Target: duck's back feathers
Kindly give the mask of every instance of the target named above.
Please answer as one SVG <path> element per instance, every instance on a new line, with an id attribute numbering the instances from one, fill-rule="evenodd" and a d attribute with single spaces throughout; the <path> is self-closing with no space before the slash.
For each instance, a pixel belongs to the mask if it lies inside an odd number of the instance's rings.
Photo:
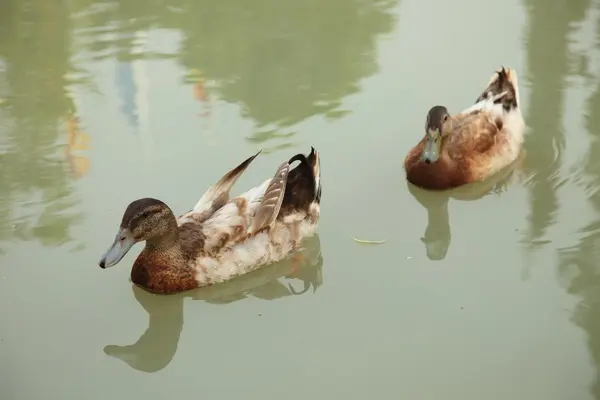
<path id="1" fill-rule="evenodd" d="M 295 250 L 303 238 L 313 234 L 317 226 L 320 214 L 319 204 L 321 191 L 319 158 L 317 153 L 313 148 L 308 157 L 298 154 L 279 166 L 273 177 L 259 186 L 233 199 L 202 223 L 202 234 L 205 238 L 204 253 L 190 263 L 197 273 L 196 279 L 200 282 L 211 283 L 221 282 L 240 274 L 248 272 L 260 266 L 281 260 L 291 252 Z M 292 170 L 289 165 L 296 161 L 301 162 Z"/>
<path id="2" fill-rule="evenodd" d="M 261 184 L 230 200 L 224 204 L 220 204 L 224 199 L 229 197 L 229 190 L 234 182 L 256 156 L 250 157 L 226 175 L 203 196 L 204 201 L 200 207 L 179 218 L 180 234 L 184 236 L 194 236 L 194 243 L 199 244 L 198 238 L 202 238 L 202 251 L 215 254 L 223 251 L 275 224 L 275 220 L 287 224 L 294 220 L 298 222 L 306 218 L 313 203 L 319 204 L 321 193 L 319 155 L 312 147 L 308 157 L 302 154 L 298 154 L 280 165 L 272 178 L 266 180 Z M 301 162 L 292 170 L 290 165 L 296 161 Z M 314 218 L 318 218 L 319 210 L 313 210 Z M 286 216 L 292 218 L 284 221 Z"/>
<path id="3" fill-rule="evenodd" d="M 453 121 L 452 132 L 449 136 L 448 141 L 448 153 L 452 159 L 457 160 L 466 157 L 472 157 L 481 154 L 485 154 L 493 147 L 496 142 L 496 136 L 502 127 L 502 120 L 499 118 L 491 118 L 487 113 L 478 113 L 478 114 L 466 116 L 462 118 L 457 118 Z"/>
<path id="4" fill-rule="evenodd" d="M 516 109 L 520 106 L 519 101 L 519 95 L 517 77 L 516 71 L 514 69 L 501 67 L 502 68 L 494 73 L 490 79 L 486 88 L 477 99 L 476 103 L 487 99 L 492 96 L 506 93 L 500 98 L 494 102 L 502 105 L 505 111 Z"/>

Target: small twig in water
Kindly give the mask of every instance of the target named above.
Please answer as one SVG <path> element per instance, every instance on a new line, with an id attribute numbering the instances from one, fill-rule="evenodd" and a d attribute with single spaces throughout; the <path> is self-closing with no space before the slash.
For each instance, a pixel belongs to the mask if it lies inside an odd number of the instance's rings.
<path id="1" fill-rule="evenodd" d="M 368 240 L 364 240 L 353 237 L 352 237 L 355 242 L 363 244 L 382 244 L 387 242 L 387 240 L 376 241 Z"/>

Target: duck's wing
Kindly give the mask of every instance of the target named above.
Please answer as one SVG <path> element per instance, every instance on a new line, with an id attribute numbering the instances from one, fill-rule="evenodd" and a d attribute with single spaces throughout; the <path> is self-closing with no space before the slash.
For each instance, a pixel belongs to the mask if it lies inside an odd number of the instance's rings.
<path id="1" fill-rule="evenodd" d="M 501 104 L 506 111 L 519 107 L 519 97 L 517 73 L 514 69 L 502 67 L 500 70 L 494 72 L 488 82 L 485 89 L 480 94 L 473 105 L 460 112 L 458 115 L 462 115 L 486 111 L 490 111 L 496 108 L 496 105 Z"/>
<path id="2" fill-rule="evenodd" d="M 260 185 L 231 200 L 217 210 L 201 224 L 201 234 L 204 239 L 204 251 L 216 253 L 235 245 L 250 235 L 254 235 L 266 228 L 273 226 L 284 207 L 286 213 L 304 204 L 306 209 L 313 202 L 319 202 L 321 194 L 320 171 L 319 155 L 314 149 L 308 157 L 301 154 L 293 157 L 279 166 L 272 178 L 266 180 Z M 298 159 L 302 162 L 291 171 L 290 165 Z"/>
<path id="3" fill-rule="evenodd" d="M 278 219 L 290 222 L 304 219 L 312 204 L 319 204 L 322 190 L 321 185 L 320 154 L 311 146 L 311 151 L 307 156 L 301 153 L 295 155 L 285 163 L 281 164 L 271 181 L 254 216 L 249 233 L 255 233 L 272 224 Z M 300 161 L 292 170 L 291 165 L 296 161 Z"/>
<path id="4" fill-rule="evenodd" d="M 207 190 L 192 210 L 195 212 L 202 212 L 211 209 L 217 209 L 224 205 L 229 199 L 229 193 L 232 187 L 254 159 L 260 154 L 262 150 L 259 150 L 257 153 L 243 161 L 243 162 L 223 176 L 219 181 Z"/>
<path id="5" fill-rule="evenodd" d="M 286 161 L 279 166 L 265 191 L 260 204 L 254 215 L 251 226 L 248 231 L 249 234 L 254 234 L 267 227 L 272 225 L 275 221 L 279 213 L 285 195 L 288 176 L 290 169 L 290 164 Z"/>
<path id="6" fill-rule="evenodd" d="M 487 97 L 480 97 L 476 103 L 469 107 L 461 111 L 458 115 L 464 115 L 471 114 L 483 111 L 489 111 L 494 108 L 495 104 L 504 98 L 508 93 L 508 91 L 504 91 L 497 94 L 488 93 Z"/>
<path id="7" fill-rule="evenodd" d="M 502 119 L 489 112 L 478 112 L 478 113 L 467 115 L 461 118 L 457 118 L 453 123 L 453 130 L 448 140 L 448 153 L 453 160 L 464 158 L 471 157 L 488 152 L 496 142 L 496 137 L 502 126 Z"/>
<path id="8" fill-rule="evenodd" d="M 190 221 L 201 222 L 205 220 L 222 207 L 229 201 L 231 188 L 256 157 L 260 154 L 262 149 L 255 154 L 244 161 L 226 174 L 216 183 L 207 190 L 196 204 L 193 209 L 178 218 L 179 224 Z"/>
<path id="9" fill-rule="evenodd" d="M 231 200 L 221 207 L 200 223 L 196 222 L 192 223 L 200 230 L 196 235 L 203 237 L 203 253 L 216 254 L 235 245 L 250 235 L 257 233 L 268 226 L 272 225 L 280 210 L 290 165 L 286 162 L 281 164 L 273 178 L 267 180 L 260 185 Z"/>

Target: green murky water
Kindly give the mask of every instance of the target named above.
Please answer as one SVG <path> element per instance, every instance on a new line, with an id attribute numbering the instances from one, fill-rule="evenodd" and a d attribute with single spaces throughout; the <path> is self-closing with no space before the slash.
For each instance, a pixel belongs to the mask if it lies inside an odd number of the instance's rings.
<path id="1" fill-rule="evenodd" d="M 274 399 L 600 399 L 600 2 L 588 0 L 555 1 L 533 0 L 443 2 L 407 0 L 255 1 L 230 0 L 108 1 L 5 0 L 0 9 L 0 397 L 4 400 L 217 398 Z M 289 260 L 224 285 L 178 296 L 156 297 L 130 286 L 129 271 L 139 245 L 114 269 L 102 270 L 95 263 L 112 240 L 125 206 L 135 198 L 151 196 L 165 200 L 177 213 L 188 210 L 213 181 L 259 148 L 266 149 L 235 187 L 238 192 L 269 177 L 281 161 L 313 145 L 322 152 L 323 216 L 318 235 L 306 243 L 303 267 L 294 271 Z M 407 187 L 402 170 L 403 157 L 421 136 L 427 108 L 441 103 L 456 111 L 472 103 L 493 71 L 502 64 L 518 69 L 527 125 L 526 155 L 519 169 L 501 182 L 452 197 L 429 194 Z M 351 236 L 388 242 L 374 247 L 356 244 Z"/>

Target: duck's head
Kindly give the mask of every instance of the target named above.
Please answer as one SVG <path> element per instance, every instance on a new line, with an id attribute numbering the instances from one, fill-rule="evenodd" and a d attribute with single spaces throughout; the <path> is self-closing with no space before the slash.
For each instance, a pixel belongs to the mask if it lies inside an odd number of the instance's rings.
<path id="1" fill-rule="evenodd" d="M 422 160 L 429 164 L 436 162 L 439 158 L 441 150 L 443 137 L 442 126 L 449 120 L 450 116 L 446 107 L 438 105 L 430 109 L 427 115 L 425 126 L 425 147 L 421 157 Z"/>
<path id="2" fill-rule="evenodd" d="M 99 261 L 99 267 L 104 268 L 112 267 L 117 264 L 137 242 L 144 241 L 160 243 L 163 238 L 173 231 L 173 221 L 176 223 L 171 210 L 166 204 L 159 200 L 151 198 L 143 198 L 130 203 L 124 214 L 117 234 L 113 243 Z"/>

